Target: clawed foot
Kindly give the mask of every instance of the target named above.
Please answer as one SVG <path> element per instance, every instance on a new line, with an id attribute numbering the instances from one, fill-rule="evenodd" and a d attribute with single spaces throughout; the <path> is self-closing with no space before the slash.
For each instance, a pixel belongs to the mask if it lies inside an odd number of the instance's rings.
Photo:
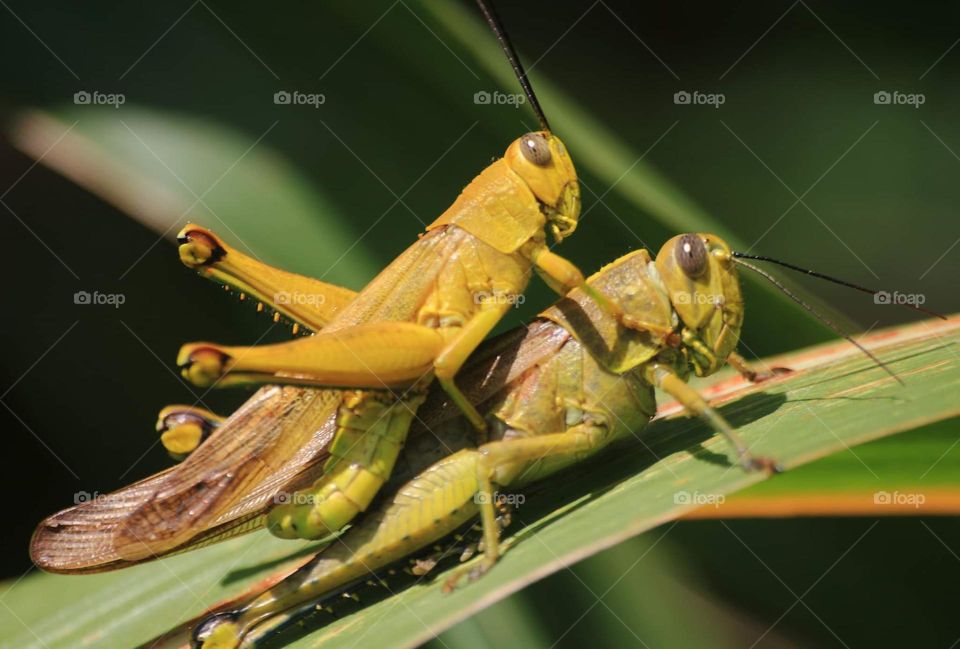
<path id="1" fill-rule="evenodd" d="M 763 456 L 744 455 L 741 459 L 740 463 L 742 468 L 748 472 L 755 472 L 762 471 L 770 475 L 782 473 L 785 469 L 780 463 L 773 459 Z"/>
<path id="2" fill-rule="evenodd" d="M 452 593 L 455 589 L 462 578 L 466 576 L 470 582 L 477 579 L 487 572 L 497 562 L 484 556 L 479 559 L 474 565 L 464 565 L 456 568 L 445 582 L 443 586 L 442 591 L 446 594 Z"/>
<path id="3" fill-rule="evenodd" d="M 792 373 L 792 369 L 784 367 L 774 367 L 767 371 L 763 371 L 759 372 L 755 371 L 751 371 L 744 374 L 743 377 L 752 383 L 761 383 L 775 378 L 784 375 Z"/>
<path id="4" fill-rule="evenodd" d="M 515 542 L 515 536 L 503 542 L 498 544 L 495 555 L 491 556 L 485 553 L 474 565 L 463 565 L 454 570 L 450 577 L 446 580 L 442 589 L 445 594 L 451 593 L 456 587 L 459 581 L 466 575 L 470 581 L 476 580 L 496 564 L 498 557 L 503 555 Z M 496 522 L 501 532 L 512 523 L 512 508 L 508 503 L 499 502 L 497 506 Z M 477 551 L 485 552 L 482 541 L 468 544 L 459 558 L 462 563 L 471 559 Z"/>

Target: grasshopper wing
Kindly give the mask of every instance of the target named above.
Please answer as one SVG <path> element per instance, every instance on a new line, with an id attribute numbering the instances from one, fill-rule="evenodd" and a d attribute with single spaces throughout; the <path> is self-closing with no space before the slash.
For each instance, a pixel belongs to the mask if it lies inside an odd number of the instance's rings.
<path id="1" fill-rule="evenodd" d="M 210 437 L 181 464 L 108 495 L 60 512 L 44 520 L 35 531 L 30 550 L 33 561 L 45 571 L 68 573 L 96 572 L 120 568 L 210 544 L 263 526 L 265 512 L 274 504 L 277 494 L 304 488 L 320 476 L 336 426 L 336 411 L 340 403 L 340 392 L 288 386 L 270 386 L 263 388 L 218 427 Z M 555 352 L 570 335 L 560 327 L 540 319 L 527 328 L 514 329 L 482 345 L 463 370 L 468 397 L 479 405 L 495 397 L 528 371 Z M 445 402 L 445 393 L 434 389 L 420 413 L 425 426 L 455 425 L 461 411 Z M 464 435 L 466 446 L 473 439 Z"/>
<path id="2" fill-rule="evenodd" d="M 338 392 L 303 388 L 270 386 L 261 389 L 215 430 L 211 437 L 181 464 L 105 496 L 59 512 L 44 520 L 34 533 L 30 548 L 32 560 L 46 571 L 70 573 L 111 570 L 222 540 L 257 528 L 263 525 L 263 515 L 279 492 L 296 490 L 312 482 L 319 474 L 335 429 L 335 412 L 340 399 Z"/>

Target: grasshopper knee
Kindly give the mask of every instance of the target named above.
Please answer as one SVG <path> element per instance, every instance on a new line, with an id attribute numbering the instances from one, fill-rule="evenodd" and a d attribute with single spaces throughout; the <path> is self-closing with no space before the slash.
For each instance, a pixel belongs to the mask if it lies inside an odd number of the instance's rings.
<path id="1" fill-rule="evenodd" d="M 177 235 L 177 240 L 180 245 L 178 250 L 181 261 L 188 267 L 194 269 L 217 262 L 225 256 L 226 250 L 215 235 L 210 231 L 195 225 L 188 225 Z"/>
<path id="2" fill-rule="evenodd" d="M 182 347 L 178 355 L 177 363 L 181 370 L 181 375 L 190 382 L 199 387 L 210 387 L 223 377 L 229 364 L 232 360 L 230 356 L 212 346 L 203 344 L 193 344 Z"/>
<path id="3" fill-rule="evenodd" d="M 155 429 L 161 434 L 161 442 L 173 459 L 180 461 L 184 459 L 198 447 L 224 419 L 207 410 L 185 405 L 174 405 L 164 408 L 159 414 Z"/>

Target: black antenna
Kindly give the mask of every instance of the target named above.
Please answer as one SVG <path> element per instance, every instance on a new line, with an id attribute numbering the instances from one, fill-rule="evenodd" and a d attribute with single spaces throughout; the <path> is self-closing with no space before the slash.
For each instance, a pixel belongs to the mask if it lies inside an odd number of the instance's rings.
<path id="1" fill-rule="evenodd" d="M 790 263 L 778 260 L 770 257 L 737 252 L 731 253 L 735 258 L 748 259 L 767 262 L 779 265 L 783 267 L 834 283 L 873 295 L 876 295 L 883 292 L 840 279 L 815 271 L 797 266 Z M 949 319 L 941 314 L 917 305 L 903 303 L 899 305 L 945 320 Z"/>
<path id="2" fill-rule="evenodd" d="M 769 281 L 782 292 L 808 312 L 813 315 L 837 334 L 848 341 L 860 350 L 900 384 L 904 385 L 903 381 L 884 363 L 871 352 L 849 335 L 843 332 L 838 326 L 814 309 L 800 298 L 791 292 L 774 277 L 762 269 L 747 262 L 737 259 L 736 263 L 757 273 Z M 735 253 L 735 258 L 739 256 Z"/>
<path id="3" fill-rule="evenodd" d="M 496 36 L 529 102 L 537 117 L 542 129 L 549 131 L 550 127 L 530 83 L 525 70 L 513 46 L 501 21 L 492 4 L 489 0 L 477 0 L 477 4 L 484 15 L 486 21 Z"/>

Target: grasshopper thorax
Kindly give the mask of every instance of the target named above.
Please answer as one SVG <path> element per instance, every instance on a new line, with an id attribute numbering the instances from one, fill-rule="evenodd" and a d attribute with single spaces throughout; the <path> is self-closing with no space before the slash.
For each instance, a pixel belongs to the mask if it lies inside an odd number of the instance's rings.
<path id="1" fill-rule="evenodd" d="M 713 234 L 698 233 L 679 235 L 666 242 L 657 256 L 655 264 L 674 310 L 682 323 L 681 334 L 685 354 L 697 375 L 702 376 L 710 374 L 720 368 L 738 343 L 743 317 L 743 304 L 732 253 L 727 243 Z"/>
<path id="2" fill-rule="evenodd" d="M 506 165 L 527 185 L 539 203 L 554 237 L 558 241 L 573 233 L 576 227 L 580 211 L 580 193 L 576 172 L 571 159 L 562 141 L 549 131 L 535 131 L 520 137 L 509 146 L 505 154 Z"/>
<path id="3" fill-rule="evenodd" d="M 502 253 L 513 254 L 532 240 L 541 247 L 548 229 L 558 242 L 575 230 L 580 210 L 579 186 L 573 164 L 562 142 L 548 130 L 527 134 L 511 143 L 502 159 L 494 161 L 464 189 L 453 204 L 426 229 L 431 230 L 452 225 L 459 227 Z"/>

